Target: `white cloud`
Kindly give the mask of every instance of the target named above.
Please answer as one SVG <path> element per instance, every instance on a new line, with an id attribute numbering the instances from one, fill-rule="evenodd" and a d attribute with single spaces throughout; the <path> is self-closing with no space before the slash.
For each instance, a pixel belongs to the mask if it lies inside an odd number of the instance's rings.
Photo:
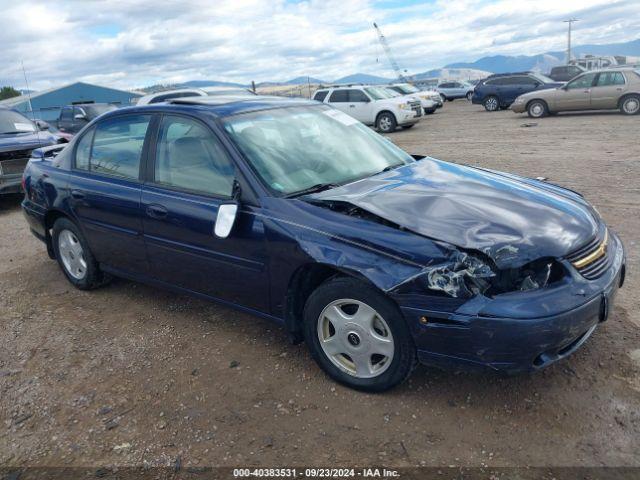
<path id="1" fill-rule="evenodd" d="M 4 46 L 0 65 L 0 84 L 24 85 L 20 61 L 24 62 L 32 88 L 40 89 L 75 80 L 82 80 L 128 88 L 159 82 L 176 82 L 194 79 L 214 79 L 236 81 L 286 80 L 299 75 L 310 75 L 330 79 L 360 71 L 381 75 L 391 75 L 387 60 L 377 42 L 371 23 L 374 19 L 379 22 L 399 63 L 411 72 L 420 72 L 453 61 L 473 60 L 487 54 L 531 54 L 563 49 L 566 41 L 564 18 L 576 15 L 582 20 L 575 25 L 574 44 L 618 42 L 637 38 L 640 25 L 640 3 L 636 0 L 539 0 L 535 2 L 508 0 L 443 0 L 390 7 L 374 0 L 313 0 L 298 2 L 258 0 L 199 0 L 181 1 L 113 0 L 106 2 L 73 0 L 16 2 L 0 0 L 3 24 L 11 27 L 0 30 L 0 44 Z"/>

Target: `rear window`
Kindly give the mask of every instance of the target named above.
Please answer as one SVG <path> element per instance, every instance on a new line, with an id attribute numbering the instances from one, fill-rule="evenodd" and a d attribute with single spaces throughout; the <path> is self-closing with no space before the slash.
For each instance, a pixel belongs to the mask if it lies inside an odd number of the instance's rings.
<path id="1" fill-rule="evenodd" d="M 317 101 L 323 102 L 328 93 L 328 91 L 324 90 L 326 91 L 317 91 L 315 94 L 313 99 Z"/>

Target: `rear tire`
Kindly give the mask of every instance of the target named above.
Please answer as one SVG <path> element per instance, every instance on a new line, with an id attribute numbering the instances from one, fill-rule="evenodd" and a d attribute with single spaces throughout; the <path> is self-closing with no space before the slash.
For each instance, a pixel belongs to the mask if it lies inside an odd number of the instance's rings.
<path id="1" fill-rule="evenodd" d="M 425 115 L 430 115 L 435 113 L 436 109 L 425 109 L 424 111 Z"/>
<path id="2" fill-rule="evenodd" d="M 484 107 L 486 111 L 493 112 L 499 110 L 500 106 L 498 99 L 496 96 L 491 95 L 484 99 L 483 104 Z"/>
<path id="3" fill-rule="evenodd" d="M 376 126 L 379 131 L 383 133 L 390 133 L 396 130 L 397 126 L 397 122 L 395 117 L 392 113 L 388 112 L 383 112 L 378 115 L 376 122 Z"/>
<path id="4" fill-rule="evenodd" d="M 100 269 L 82 233 L 75 223 L 66 218 L 60 218 L 54 224 L 52 231 L 52 242 L 56 259 L 68 280 L 77 288 L 81 290 L 88 290 L 96 288 L 106 283 L 110 279 Z"/>
<path id="5" fill-rule="evenodd" d="M 635 115 L 640 113 L 640 96 L 636 95 L 630 95 L 625 97 L 621 100 L 620 107 L 621 112 L 626 115 Z"/>
<path id="6" fill-rule="evenodd" d="M 540 118 L 544 117 L 548 115 L 548 107 L 546 103 L 542 100 L 533 100 L 528 104 L 527 109 L 528 116 L 531 118 Z"/>
<path id="7" fill-rule="evenodd" d="M 324 283 L 313 292 L 305 305 L 303 330 L 306 342 L 314 359 L 325 372 L 336 381 L 352 388 L 370 392 L 381 392 L 389 389 L 404 381 L 411 373 L 417 364 L 416 349 L 409 329 L 397 306 L 387 297 L 373 287 L 357 279 L 340 277 L 331 279 Z"/>

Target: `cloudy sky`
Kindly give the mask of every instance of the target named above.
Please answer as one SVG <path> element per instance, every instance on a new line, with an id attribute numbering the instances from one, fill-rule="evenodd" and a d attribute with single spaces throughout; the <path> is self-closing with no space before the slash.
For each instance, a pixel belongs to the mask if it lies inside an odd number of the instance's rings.
<path id="1" fill-rule="evenodd" d="M 411 73 L 417 73 L 455 61 L 471 61 L 488 54 L 532 54 L 565 49 L 566 25 L 561 20 L 574 16 L 582 20 L 575 24 L 574 44 L 619 42 L 640 38 L 640 0 L 436 0 L 432 1 L 356 0 L 82 0 L 30 1 L 0 0 L 1 28 L 0 84 L 24 88 L 23 61 L 31 89 L 42 89 L 77 80 L 128 88 L 201 79 L 237 81 L 284 81 L 300 75 L 310 75 L 330 80 L 355 72 L 391 75 L 389 65 L 376 38 L 371 22 L 376 21 L 382 28 L 400 65 Z"/>

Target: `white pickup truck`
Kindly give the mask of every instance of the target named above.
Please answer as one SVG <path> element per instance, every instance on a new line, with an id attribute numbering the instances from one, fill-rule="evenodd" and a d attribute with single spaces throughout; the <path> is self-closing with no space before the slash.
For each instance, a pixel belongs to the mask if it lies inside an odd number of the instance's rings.
<path id="1" fill-rule="evenodd" d="M 412 100 L 402 97 L 395 97 L 383 88 L 364 85 L 343 85 L 317 89 L 315 93 L 313 99 L 332 106 L 367 125 L 373 126 L 383 133 L 393 132 L 399 126 L 403 128 L 410 128 L 418 122 L 422 116 L 422 107 L 420 101 Z"/>

